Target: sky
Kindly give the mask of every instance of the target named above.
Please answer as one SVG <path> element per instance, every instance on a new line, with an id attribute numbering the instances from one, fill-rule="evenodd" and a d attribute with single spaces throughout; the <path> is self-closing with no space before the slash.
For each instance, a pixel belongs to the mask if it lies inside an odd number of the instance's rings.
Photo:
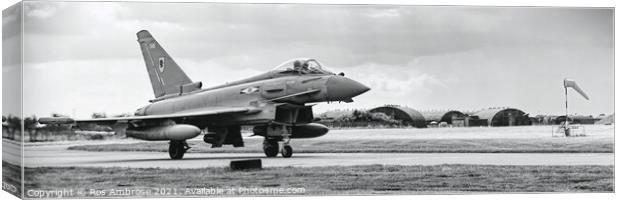
<path id="1" fill-rule="evenodd" d="M 24 10 L 24 114 L 42 116 L 58 113 L 87 118 L 92 112 L 104 112 L 110 114 L 131 113 L 154 97 L 135 35 L 141 29 L 147 29 L 194 81 L 202 81 L 206 87 L 236 80 L 264 72 L 291 58 L 302 57 L 315 58 L 336 73 L 340 72 L 370 87 L 370 91 L 355 98 L 353 103 L 325 103 L 315 106 L 315 113 L 336 109 L 371 108 L 388 104 L 398 104 L 422 110 L 454 109 L 468 111 L 501 106 L 517 108 L 531 114 L 564 114 L 564 91 L 561 81 L 567 77 L 574 79 L 591 98 L 588 102 L 573 91 L 569 91 L 570 113 L 589 114 L 612 113 L 614 106 L 613 8 L 431 6 L 268 4 L 91 2 L 25 2 Z M 3 35 L 3 43 L 18 41 L 18 32 Z M 7 60 L 3 66 L 17 65 L 18 60 Z M 5 17 L 3 29 L 11 25 Z"/>

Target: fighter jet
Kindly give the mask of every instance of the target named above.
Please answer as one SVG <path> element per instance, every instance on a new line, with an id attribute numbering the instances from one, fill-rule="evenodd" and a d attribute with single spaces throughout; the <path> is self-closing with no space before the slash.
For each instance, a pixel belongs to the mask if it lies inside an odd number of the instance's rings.
<path id="1" fill-rule="evenodd" d="M 253 126 L 254 135 L 264 137 L 263 150 L 267 157 L 275 157 L 281 152 L 282 157 L 292 157 L 293 149 L 289 143 L 291 139 L 321 137 L 330 130 L 325 126 L 314 121 L 312 106 L 320 102 L 352 102 L 353 98 L 371 89 L 366 86 L 344 76 L 344 73 L 336 74 L 329 71 L 317 60 L 304 58 L 290 60 L 279 65 L 272 70 L 252 77 L 204 89 L 202 82 L 193 82 L 148 31 L 142 30 L 137 33 L 138 42 L 145 62 L 155 98 L 149 101 L 149 104 L 136 110 L 133 116 L 127 117 L 86 119 L 58 118 L 40 118 L 39 124 L 70 124 L 78 129 L 96 124 L 113 126 L 124 125 L 126 136 L 149 141 L 169 141 L 169 155 L 171 159 L 182 159 L 189 147 L 186 140 L 194 138 L 204 132 L 203 140 L 214 148 L 229 145 L 242 148 L 244 144 L 241 132 L 241 126 Z M 284 145 L 280 151 L 280 142 Z"/>

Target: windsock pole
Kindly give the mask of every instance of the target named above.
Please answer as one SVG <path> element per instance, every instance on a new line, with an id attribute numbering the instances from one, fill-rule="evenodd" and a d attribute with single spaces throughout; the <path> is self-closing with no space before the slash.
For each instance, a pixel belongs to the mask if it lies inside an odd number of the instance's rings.
<path id="1" fill-rule="evenodd" d="M 568 112 L 568 104 L 567 89 L 566 84 L 564 84 L 565 92 L 565 109 L 566 113 L 565 114 L 565 120 L 564 131 L 566 136 L 568 136 L 569 125 Z"/>
<path id="2" fill-rule="evenodd" d="M 574 80 L 568 79 L 566 78 L 565 80 L 564 78 L 565 98 L 565 107 L 566 111 L 565 128 L 565 135 L 568 136 L 570 135 L 569 121 L 568 114 L 568 95 L 567 93 L 568 87 L 571 87 L 583 97 L 587 100 L 589 100 L 589 98 L 585 92 L 580 88 Z"/>

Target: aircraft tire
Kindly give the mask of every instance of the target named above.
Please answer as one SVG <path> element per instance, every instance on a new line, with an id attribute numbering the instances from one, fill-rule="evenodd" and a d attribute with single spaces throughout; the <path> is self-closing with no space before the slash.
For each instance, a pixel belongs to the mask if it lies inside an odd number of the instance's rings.
<path id="1" fill-rule="evenodd" d="M 264 152 L 267 157 L 276 157 L 278 153 L 279 149 L 278 141 L 277 140 L 273 140 L 265 139 L 263 143 L 263 148 Z"/>
<path id="2" fill-rule="evenodd" d="M 293 152 L 293 150 L 291 146 L 290 145 L 286 145 L 282 148 L 281 152 L 282 156 L 286 158 L 290 158 L 292 156 Z"/>
<path id="3" fill-rule="evenodd" d="M 182 141 L 171 141 L 169 147 L 169 152 L 168 150 L 171 159 L 176 160 L 182 159 L 184 155 L 185 151 L 186 151 Z"/>

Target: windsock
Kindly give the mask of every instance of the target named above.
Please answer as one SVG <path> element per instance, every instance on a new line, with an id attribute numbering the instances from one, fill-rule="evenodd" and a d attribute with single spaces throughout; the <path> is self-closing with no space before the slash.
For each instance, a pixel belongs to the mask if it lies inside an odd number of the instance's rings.
<path id="1" fill-rule="evenodd" d="M 564 87 L 567 88 L 572 88 L 580 94 L 586 99 L 589 100 L 589 98 L 586 94 L 577 84 L 574 80 L 568 79 L 564 79 Z"/>

